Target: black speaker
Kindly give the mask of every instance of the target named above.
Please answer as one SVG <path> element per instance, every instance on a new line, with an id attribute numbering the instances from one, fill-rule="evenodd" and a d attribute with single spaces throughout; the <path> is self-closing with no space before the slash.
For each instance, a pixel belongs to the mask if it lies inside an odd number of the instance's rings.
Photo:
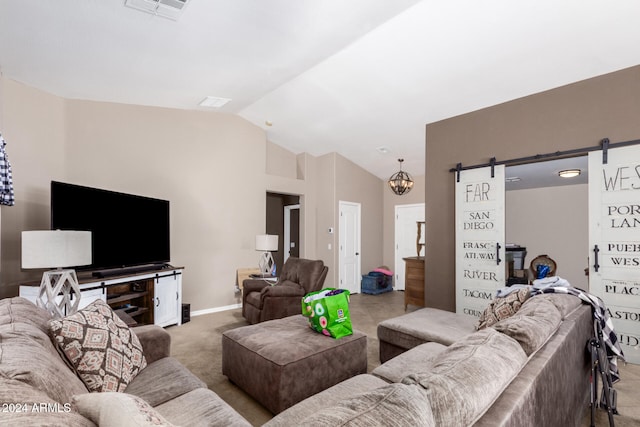
<path id="1" fill-rule="evenodd" d="M 184 304 L 183 302 L 182 307 L 182 324 L 186 323 L 190 321 L 190 304 Z"/>

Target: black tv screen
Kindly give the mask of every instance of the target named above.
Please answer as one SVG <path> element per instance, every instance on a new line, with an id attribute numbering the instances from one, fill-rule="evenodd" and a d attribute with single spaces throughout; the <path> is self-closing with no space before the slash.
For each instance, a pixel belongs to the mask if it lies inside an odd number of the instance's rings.
<path id="1" fill-rule="evenodd" d="M 94 270 L 166 263 L 170 261 L 170 243 L 169 202 L 164 200 L 53 181 L 51 181 L 51 229 L 92 231 L 92 265 L 80 267 L 85 270 Z"/>

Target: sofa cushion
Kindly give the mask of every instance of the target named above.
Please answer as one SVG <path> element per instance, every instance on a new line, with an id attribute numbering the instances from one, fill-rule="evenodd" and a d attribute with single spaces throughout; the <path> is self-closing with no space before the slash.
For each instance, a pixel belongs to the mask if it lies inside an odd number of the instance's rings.
<path id="1" fill-rule="evenodd" d="M 25 325 L 0 325 L 0 375 L 6 378 L 16 379 L 43 391 L 51 398 L 56 401 L 62 403 L 69 403 L 73 394 L 86 392 L 87 388 L 83 384 L 64 362 L 51 344 L 49 349 L 40 344 L 46 339 L 46 335 L 37 341 L 28 335 L 22 335 Z M 30 331 L 45 335 L 39 330 L 26 326 Z"/>
<path id="2" fill-rule="evenodd" d="M 202 426 L 215 427 L 248 427 L 252 425 L 228 404 L 212 391 L 205 388 L 198 388 L 160 405 L 154 408 L 161 414 L 170 421 L 182 427 L 198 427 Z"/>
<path id="3" fill-rule="evenodd" d="M 13 379 L 21 382 L 40 391 L 54 401 L 62 404 L 70 403 L 73 394 L 82 393 L 88 391 L 83 383 L 68 367 L 60 356 L 47 333 L 50 317 L 46 311 L 36 307 L 33 303 L 21 298 L 9 298 L 0 301 L 0 376 L 4 379 Z"/>
<path id="4" fill-rule="evenodd" d="M 476 327 L 479 330 L 490 326 L 515 314 L 520 308 L 525 301 L 529 298 L 531 290 L 527 287 L 513 292 L 503 297 L 493 299 L 481 314 Z"/>
<path id="5" fill-rule="evenodd" d="M 297 426 L 305 425 L 307 418 L 311 416 L 317 411 L 319 407 L 328 407 L 336 405 L 345 400 L 355 395 L 371 391 L 377 388 L 387 386 L 387 382 L 375 376 L 367 374 L 361 374 L 343 381 L 304 400 L 288 408 L 267 422 L 263 427 L 286 427 L 294 425 Z"/>
<path id="6" fill-rule="evenodd" d="M 13 298 L 8 298 L 0 300 L 0 325 L 12 323 L 13 324 L 22 323 L 36 327 L 46 334 L 48 334 L 49 326 L 49 322 L 52 316 L 45 310 L 38 307 L 30 301 L 24 298 L 18 297 Z"/>
<path id="7" fill-rule="evenodd" d="M 417 384 L 423 387 L 432 409 L 436 425 L 441 426 L 467 426 L 473 424 L 491 405 L 518 373 L 527 361 L 527 357 L 517 341 L 491 328 L 487 328 L 470 335 L 453 344 L 443 351 L 429 371 L 412 374 L 403 379 L 404 384 Z"/>
<path id="8" fill-rule="evenodd" d="M 0 375 L 0 403 L 7 406 L 0 407 L 0 426 L 54 426 L 77 427 L 95 427 L 94 423 L 80 415 L 75 409 L 71 399 L 64 402 L 54 400 L 44 391 L 24 382 L 14 379 L 6 378 Z M 62 363 L 61 368 L 71 373 L 69 369 Z M 86 388 L 82 387 L 82 392 L 86 392 Z"/>
<path id="9" fill-rule="evenodd" d="M 135 377 L 131 383 L 127 386 L 126 393 L 132 394 L 142 398 L 154 407 L 167 401 L 198 388 L 207 387 L 206 384 L 199 379 L 177 360 L 171 357 L 167 357 L 150 364 Z"/>
<path id="10" fill-rule="evenodd" d="M 496 323 L 492 327 L 498 331 L 513 338 L 518 341 L 527 355 L 529 356 L 541 347 L 557 329 L 561 322 L 561 314 L 553 303 L 548 299 L 535 296 L 526 301 L 516 315 Z"/>
<path id="11" fill-rule="evenodd" d="M 323 283 L 319 283 L 324 273 L 324 264 L 322 260 L 313 260 L 291 257 L 290 257 L 284 265 L 279 279 L 281 282 L 290 281 L 303 288 L 304 293 L 312 292 L 321 288 Z"/>
<path id="12" fill-rule="evenodd" d="M 156 325 L 143 325 L 133 327 L 132 330 L 136 335 L 142 346 L 147 364 L 154 362 L 162 358 L 170 356 L 171 336 L 164 328 Z"/>
<path id="13" fill-rule="evenodd" d="M 50 322 L 51 334 L 60 349 L 90 391 L 123 391 L 131 381 L 147 364 L 143 354 L 142 346 L 135 334 L 113 311 L 103 300 L 96 300 L 83 309 L 74 314 L 61 319 L 57 319 Z"/>
<path id="14" fill-rule="evenodd" d="M 103 392 L 101 393 L 87 393 L 74 396 L 73 402 L 82 416 L 83 415 L 101 427 L 130 427 L 163 426 L 169 427 L 173 426 L 147 403 L 140 398 L 129 394 L 116 392 Z"/>
<path id="15" fill-rule="evenodd" d="M 439 343 L 432 342 L 428 342 L 413 348 L 389 360 L 372 371 L 372 374 L 390 382 L 401 382 L 404 377 L 415 372 L 419 372 L 428 371 L 439 356 L 447 347 Z"/>
<path id="16" fill-rule="evenodd" d="M 539 294 L 535 296 L 538 299 L 546 299 L 553 303 L 556 308 L 557 308 L 561 315 L 561 319 L 563 320 L 578 308 L 582 304 L 582 300 L 574 295 L 554 293 L 556 294 Z"/>
<path id="17" fill-rule="evenodd" d="M 263 295 L 259 292 L 253 292 L 248 294 L 245 301 L 246 303 L 258 308 L 262 308 L 262 302 L 261 295 Z"/>
<path id="18" fill-rule="evenodd" d="M 409 385 L 394 383 L 352 397 L 342 401 L 337 405 L 321 409 L 305 420 L 305 425 L 331 427 L 335 426 L 366 427 L 375 425 L 386 426 L 394 425 L 399 426 L 422 426 L 427 427 L 439 425 L 435 423 L 430 404 L 426 397 L 423 389 L 416 385 Z M 318 402 L 320 406 L 323 402 Z"/>

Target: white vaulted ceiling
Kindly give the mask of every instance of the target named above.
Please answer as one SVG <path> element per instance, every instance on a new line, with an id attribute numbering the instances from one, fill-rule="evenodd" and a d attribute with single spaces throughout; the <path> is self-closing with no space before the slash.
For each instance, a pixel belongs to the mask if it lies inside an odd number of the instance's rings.
<path id="1" fill-rule="evenodd" d="M 640 64 L 640 2 L 636 0 L 483 0 L 190 0 L 177 22 L 124 7 L 124 0 L 0 0 L 0 70 L 3 76 L 66 98 L 203 110 L 197 104 L 208 95 L 233 100 L 215 111 L 238 114 L 265 129 L 269 140 L 292 151 L 319 155 L 336 151 L 383 179 L 398 170 L 397 157 L 405 158 L 403 169 L 415 174 L 423 174 L 425 124 L 584 79 Z M 390 153 L 380 154 L 378 147 L 387 147 Z"/>

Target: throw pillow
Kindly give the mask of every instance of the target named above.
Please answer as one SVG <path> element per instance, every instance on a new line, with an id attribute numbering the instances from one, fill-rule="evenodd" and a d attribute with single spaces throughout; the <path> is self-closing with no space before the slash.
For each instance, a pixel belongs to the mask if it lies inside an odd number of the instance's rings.
<path id="1" fill-rule="evenodd" d="M 491 326 L 493 328 L 502 333 L 511 337 L 520 343 L 522 348 L 528 356 L 532 354 L 542 346 L 558 328 L 563 320 L 560 312 L 552 302 L 538 295 L 529 299 L 515 315 Z"/>
<path id="2" fill-rule="evenodd" d="M 476 329 L 479 330 L 490 326 L 515 314 L 521 306 L 530 296 L 530 288 L 528 287 L 513 292 L 502 298 L 496 298 L 492 301 L 489 304 L 480 317 Z"/>
<path id="3" fill-rule="evenodd" d="M 90 391 L 106 392 L 111 391 L 123 391 L 126 387 L 147 364 L 141 344 L 134 332 L 122 321 L 104 301 L 96 300 L 83 309 L 74 314 L 61 319 L 50 321 L 50 332 L 54 341 L 64 356 Z"/>
<path id="4" fill-rule="evenodd" d="M 73 402 L 80 414 L 102 427 L 173 426 L 146 402 L 139 397 L 124 393 L 110 392 L 103 393 L 88 393 L 73 396 Z"/>

